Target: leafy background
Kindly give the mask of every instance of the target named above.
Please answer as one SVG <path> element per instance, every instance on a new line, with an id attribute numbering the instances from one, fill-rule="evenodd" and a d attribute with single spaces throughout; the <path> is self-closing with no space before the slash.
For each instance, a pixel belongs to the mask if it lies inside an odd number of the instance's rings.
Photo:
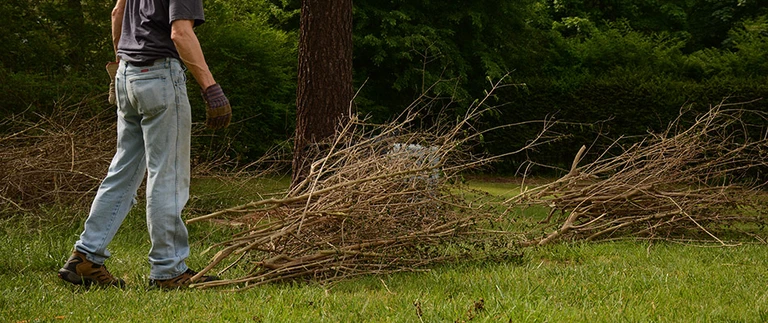
<path id="1" fill-rule="evenodd" d="M 743 102 L 765 97 L 768 92 L 768 0 L 534 0 L 502 1 L 360 0 L 354 2 L 354 66 L 357 109 L 377 121 L 390 120 L 427 89 L 430 95 L 456 100 L 440 112 L 459 114 L 488 87 L 487 78 L 497 79 L 508 73 L 509 86 L 498 92 L 495 102 L 503 106 L 483 120 L 485 127 L 552 117 L 573 123 L 560 130 L 570 136 L 527 155 L 543 163 L 566 167 L 580 145 L 592 143 L 598 131 L 612 137 L 636 135 L 664 129 L 683 107 L 702 111 L 726 98 L 730 102 Z M 243 162 L 255 160 L 275 145 L 286 145 L 294 126 L 299 0 L 214 0 L 205 2 L 207 23 L 196 29 L 209 64 L 233 104 L 235 124 L 225 132 L 211 133 L 196 139 L 196 152 L 223 149 Z M 113 3 L 88 0 L 10 0 L 0 3 L 5 19 L 0 20 L 0 41 L 6 50 L 0 51 L 0 117 L 44 115 L 63 102 L 84 102 L 92 113 L 111 108 L 106 102 L 107 78 L 103 65 L 112 59 L 109 18 Z M 528 140 L 537 129 L 500 131 L 485 136 L 479 152 L 499 153 Z M 204 119 L 203 106 L 192 79 L 189 86 L 195 122 Z M 521 164 L 520 156 L 496 164 L 495 172 L 514 172 Z M 766 102 L 757 100 L 746 107 L 767 111 Z"/>

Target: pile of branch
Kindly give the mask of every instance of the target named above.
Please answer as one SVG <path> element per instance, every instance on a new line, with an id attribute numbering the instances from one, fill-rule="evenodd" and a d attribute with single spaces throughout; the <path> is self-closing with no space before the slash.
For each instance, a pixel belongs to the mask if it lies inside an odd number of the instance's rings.
<path id="1" fill-rule="evenodd" d="M 226 218 L 232 223 L 246 224 L 248 228 L 234 235 L 232 239 L 211 246 L 208 250 L 218 250 L 209 265 L 197 275 L 202 275 L 226 260 L 227 265 L 219 274 L 234 267 L 244 269 L 247 273 L 238 278 L 199 284 L 197 288 L 236 284 L 246 288 L 288 279 L 307 278 L 326 283 L 358 275 L 422 270 L 427 266 L 468 257 L 479 259 L 508 256 L 510 252 L 506 247 L 487 252 L 478 251 L 479 244 L 504 243 L 503 237 L 493 241 L 493 236 L 476 230 L 478 221 L 495 217 L 492 213 L 485 212 L 481 201 L 471 201 L 457 195 L 455 183 L 459 172 L 485 164 L 489 159 L 475 158 L 469 153 L 480 132 L 472 131 L 472 124 L 485 110 L 481 103 L 473 106 L 462 120 L 454 124 L 438 123 L 428 129 L 412 129 L 418 117 L 417 109 L 411 108 L 394 122 L 384 125 L 374 125 L 354 117 L 330 140 L 319 145 L 308 175 L 282 198 L 261 200 L 189 220 L 193 222 L 213 218 Z"/>
<path id="2" fill-rule="evenodd" d="M 86 117 L 87 113 L 81 110 L 82 104 L 67 106 L 59 104 L 52 113 L 47 115 L 37 114 L 34 122 L 20 116 L 15 116 L 4 120 L 0 126 L 8 130 L 0 135 L 0 209 L 9 207 L 20 210 L 42 204 L 62 203 L 75 204 L 86 202 L 95 192 L 114 152 L 115 130 L 114 122 L 109 122 L 103 113 L 90 117 Z"/>
<path id="3" fill-rule="evenodd" d="M 558 180 L 526 192 L 508 201 L 511 205 L 542 205 L 550 207 L 551 211 L 546 221 L 553 221 L 549 226 L 550 234 L 531 240 L 531 244 L 545 244 L 559 239 L 590 240 L 624 237 L 637 237 L 671 239 L 683 239 L 685 234 L 695 232 L 710 240 L 724 243 L 715 233 L 724 227 L 739 223 L 757 223 L 764 225 L 768 213 L 765 189 L 768 185 L 768 113 L 738 109 L 728 109 L 729 105 L 722 104 L 695 118 L 690 126 L 684 128 L 683 113 L 663 133 L 647 135 L 642 141 L 628 147 L 621 147 L 619 139 L 593 162 L 583 166 L 578 166 L 585 152 L 585 146 L 580 150 L 569 173 Z M 621 153 L 610 156 L 610 152 L 617 150 Z"/>
<path id="4" fill-rule="evenodd" d="M 0 203 L 0 210 L 25 210 L 44 205 L 58 204 L 85 207 L 89 205 L 106 173 L 115 151 L 116 129 L 114 109 L 104 109 L 95 114 L 91 112 L 96 103 L 84 101 L 73 104 L 58 102 L 50 113 L 29 113 L 12 116 L 0 122 Z M 205 150 L 198 147 L 193 148 L 192 175 L 199 176 L 214 174 L 224 168 L 236 168 L 233 158 L 229 158 L 226 144 L 215 150 Z M 193 127 L 193 137 L 203 138 L 215 136 L 200 123 Z"/>

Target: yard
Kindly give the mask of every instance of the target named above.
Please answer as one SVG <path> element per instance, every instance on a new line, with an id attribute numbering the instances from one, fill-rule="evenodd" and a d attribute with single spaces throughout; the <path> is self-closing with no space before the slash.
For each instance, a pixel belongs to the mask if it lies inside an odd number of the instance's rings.
<path id="1" fill-rule="evenodd" d="M 728 247 L 712 244 L 625 240 L 591 243 L 561 243 L 523 249 L 521 257 L 506 261 L 470 261 L 434 267 L 427 271 L 355 278 L 330 285 L 322 285 L 309 281 L 272 284 L 239 292 L 231 287 L 199 290 L 161 291 L 147 289 L 149 266 L 146 261 L 149 244 L 142 207 L 133 209 L 110 247 L 114 256 L 106 263 L 112 273 L 126 280 L 126 290 L 73 288 L 56 278 L 56 271 L 64 263 L 81 229 L 86 215 L 81 211 L 61 207 L 45 209 L 36 213 L 6 217 L 1 220 L 4 233 L 0 247 L 0 322 L 106 321 L 263 322 L 614 322 L 618 321 L 691 322 L 763 322 L 768 320 L 768 277 L 768 246 L 745 241 Z M 253 194 L 277 190 L 286 184 L 285 180 L 244 181 L 234 184 L 212 179 L 197 179 L 192 186 L 192 195 L 186 216 L 208 212 L 253 198 Z M 217 223 L 201 222 L 189 225 L 193 253 L 188 262 L 192 268 L 201 269 L 211 258 L 198 254 L 211 244 L 227 237 L 232 231 Z M 518 188 L 517 184 L 487 180 L 470 182 L 471 186 L 502 196 Z M 541 218 L 546 214 L 527 211 L 521 216 Z"/>

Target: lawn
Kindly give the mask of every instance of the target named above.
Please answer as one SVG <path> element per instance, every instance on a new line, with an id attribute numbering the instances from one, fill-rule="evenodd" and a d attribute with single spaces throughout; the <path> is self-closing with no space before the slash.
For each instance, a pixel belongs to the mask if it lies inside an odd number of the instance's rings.
<path id="1" fill-rule="evenodd" d="M 768 322 L 768 246 L 748 243 L 733 247 L 640 241 L 559 244 L 524 249 L 522 258 L 507 262 L 465 262 L 433 268 L 429 271 L 357 278 L 329 286 L 308 282 L 275 284 L 234 293 L 232 288 L 204 290 L 163 291 L 147 289 L 149 241 L 142 208 L 134 208 L 111 245 L 113 257 L 106 263 L 112 273 L 126 280 L 129 286 L 126 290 L 73 288 L 56 278 L 56 272 L 66 259 L 82 227 L 85 213 L 66 208 L 47 208 L 34 213 L 1 218 L 3 237 L 0 246 L 0 322 L 140 322 L 151 321 L 214 322 L 484 322 Z M 274 191 L 285 185 L 285 180 L 224 182 L 212 178 L 194 181 L 187 217 L 247 201 L 266 192 Z M 187 262 L 194 268 L 202 268 L 209 257 L 198 255 L 205 247 L 229 235 L 231 231 L 211 223 L 189 224 L 193 255 Z M 470 181 L 472 185 L 498 195 L 517 190 L 515 183 Z"/>

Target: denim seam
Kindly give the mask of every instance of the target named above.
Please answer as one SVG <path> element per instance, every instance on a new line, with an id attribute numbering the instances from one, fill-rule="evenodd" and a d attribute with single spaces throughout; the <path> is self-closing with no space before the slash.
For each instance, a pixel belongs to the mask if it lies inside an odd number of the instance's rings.
<path id="1" fill-rule="evenodd" d="M 177 152 L 175 155 L 175 167 L 176 165 L 175 182 L 176 192 L 175 196 L 175 201 L 179 225 L 183 225 L 181 214 L 181 210 L 179 198 L 179 170 L 182 169 L 182 165 L 179 165 L 179 157 L 178 150 L 181 145 L 182 135 L 181 131 L 182 127 L 181 122 L 182 115 L 180 109 L 181 105 L 181 97 L 182 95 L 181 86 L 185 83 L 181 82 L 177 84 L 174 79 L 173 85 L 175 96 L 176 124 L 176 146 Z M 188 268 L 184 260 L 180 261 L 179 274 L 183 274 Z M 184 79 L 184 70 L 180 68 L 179 75 L 180 78 Z M 181 256 L 178 253 L 178 248 L 174 248 L 174 252 L 177 258 Z M 176 230 L 174 234 L 177 235 L 180 230 Z M 181 230 L 185 230 L 185 228 L 178 228 Z M 172 72 L 174 69 L 172 66 L 171 68 Z"/>
<path id="2" fill-rule="evenodd" d="M 175 190 L 174 199 L 174 215 L 179 217 L 179 221 L 181 218 L 178 199 L 179 197 L 179 159 L 178 152 L 180 144 L 179 142 L 180 132 L 180 120 L 179 107 L 180 103 L 179 96 L 179 90 L 174 78 L 173 77 L 173 67 L 169 68 L 174 91 L 174 105 L 176 126 L 175 149 L 176 154 L 174 154 L 174 186 Z M 179 230 L 177 222 L 174 232 L 174 242 L 178 240 L 178 234 Z M 174 243 L 174 253 L 175 257 L 179 257 L 177 245 Z"/>
<path id="3" fill-rule="evenodd" d="M 112 211 L 112 215 L 108 224 L 108 228 L 107 232 L 111 232 L 116 218 L 119 211 L 124 202 L 124 198 L 129 191 L 131 187 L 126 187 L 121 193 L 117 201 L 118 201 Z M 134 170 L 133 174 L 130 179 L 129 183 L 135 183 L 135 182 L 140 166 L 137 166 Z M 104 236 L 100 242 L 98 249 L 100 250 L 105 248 L 105 242 L 108 236 Z"/>

